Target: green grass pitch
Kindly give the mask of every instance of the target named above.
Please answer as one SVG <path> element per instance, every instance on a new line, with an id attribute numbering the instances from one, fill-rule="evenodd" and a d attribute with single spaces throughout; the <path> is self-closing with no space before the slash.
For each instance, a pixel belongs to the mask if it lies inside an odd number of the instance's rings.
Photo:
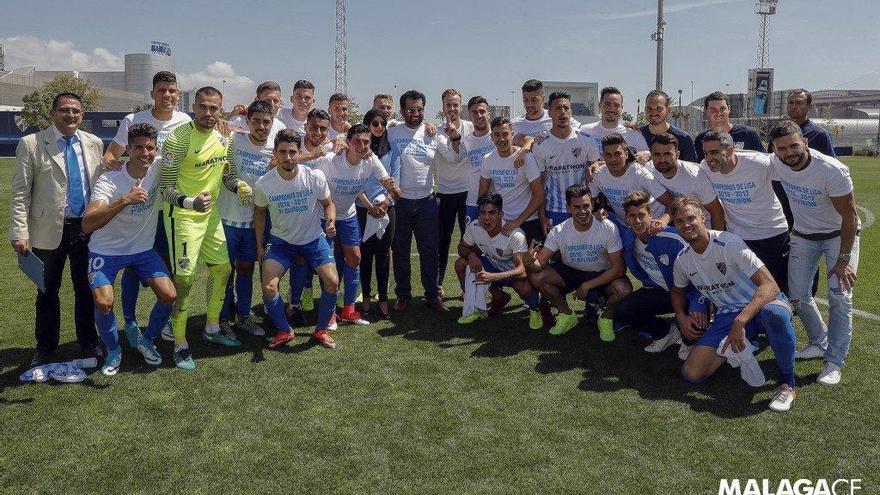
<path id="1" fill-rule="evenodd" d="M 137 353 L 125 347 L 121 373 L 109 379 L 94 371 L 81 385 L 23 384 L 17 379 L 33 355 L 34 288 L 18 270 L 9 244 L 0 253 L 4 284 L 0 288 L 0 493 L 515 493 L 689 494 L 718 493 L 719 478 L 863 478 L 864 493 L 878 493 L 880 354 L 877 320 L 855 316 L 854 342 L 841 385 L 829 388 L 814 384 L 822 362 L 798 362 L 799 396 L 791 412 L 780 415 L 766 410 L 776 373 L 769 348 L 758 355 L 770 381 L 762 389 L 750 389 L 728 365 L 704 385 L 688 386 L 676 375 L 680 363 L 673 348 L 660 355 L 645 354 L 637 337 L 627 332 L 608 345 L 582 325 L 562 338 L 528 330 L 525 313 L 516 306 L 503 315 L 465 328 L 455 324 L 461 302 L 452 302 L 453 313 L 441 318 L 418 304 L 396 319 L 365 327 L 339 327 L 335 352 L 312 346 L 301 336 L 283 351 L 266 351 L 265 342 L 246 335 L 238 351 L 208 347 L 197 340 L 205 318 L 204 270 L 194 292 L 189 333 L 198 370 L 190 374 L 173 368 L 168 342 L 159 345 L 166 363 L 156 369 L 145 364 Z M 863 231 L 855 307 L 867 313 L 880 314 L 880 268 L 875 264 L 880 228 L 874 224 Z M 853 172 L 859 206 L 880 214 L 880 159 L 846 159 Z M 62 290 L 63 324 L 59 358 L 77 358 L 72 316 L 72 294 L 68 278 Z M 0 204 L 8 205 L 13 159 L 0 159 Z M 144 323 L 154 296 L 143 291 L 138 310 Z M 447 293 L 458 293 L 451 268 L 446 277 Z M 7 232 L 9 214 L 3 214 L 0 231 Z M 413 286 L 420 287 L 415 263 Z"/>

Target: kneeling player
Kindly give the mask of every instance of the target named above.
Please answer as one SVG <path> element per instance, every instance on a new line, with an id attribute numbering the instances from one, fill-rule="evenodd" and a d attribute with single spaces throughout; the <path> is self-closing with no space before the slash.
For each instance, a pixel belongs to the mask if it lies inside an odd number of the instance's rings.
<path id="1" fill-rule="evenodd" d="M 568 292 L 576 291 L 576 297 L 587 302 L 586 312 L 592 318 L 596 316 L 601 338 L 606 341 L 614 340 L 612 305 L 632 291 L 632 286 L 626 277 L 620 237 L 617 229 L 610 220 L 598 220 L 592 216 L 592 200 L 588 186 L 577 184 L 566 189 L 566 204 L 571 218 L 552 228 L 543 247 L 534 243 L 525 257 L 526 268 L 530 273 L 530 283 L 559 310 L 556 324 L 549 330 L 552 335 L 564 334 L 576 326 L 579 320 L 569 306 L 565 296 Z M 561 252 L 561 260 L 549 262 L 556 252 Z M 597 312 L 602 309 L 601 317 Z"/>
<path id="2" fill-rule="evenodd" d="M 533 329 L 540 329 L 543 325 L 541 316 L 538 310 L 538 294 L 528 282 L 527 274 L 523 261 L 523 255 L 528 251 L 525 235 L 521 229 L 517 228 L 512 231 L 509 236 L 502 233 L 502 197 L 496 193 L 488 193 L 478 198 L 479 218 L 468 225 L 458 247 L 459 258 L 455 261 L 455 269 L 463 286 L 465 302 L 472 296 L 472 292 L 476 290 L 476 284 L 491 284 L 489 289 L 493 294 L 493 301 L 508 298 L 503 292 L 500 285 L 508 285 L 514 288 L 526 304 L 530 311 L 529 326 Z M 469 314 L 463 314 L 457 323 L 468 324 L 488 316 L 485 306 L 485 299 L 477 299 L 474 311 Z M 474 283 L 467 283 L 466 270 L 473 274 Z"/>
<path id="3" fill-rule="evenodd" d="M 106 376 L 118 373 L 122 357 L 113 305 L 114 301 L 113 284 L 119 271 L 130 268 L 151 287 L 158 299 L 152 310 L 146 331 L 142 336 L 137 326 L 125 326 L 129 345 L 138 349 L 148 364 L 159 365 L 162 358 L 152 342 L 167 322 L 176 296 L 175 288 L 168 274 L 165 263 L 153 249 L 156 227 L 155 219 L 158 211 L 159 164 L 154 162 L 158 150 L 156 129 L 148 124 L 133 124 L 128 131 L 128 150 L 131 158 L 122 170 L 107 172 L 99 178 L 92 192 L 92 200 L 84 214 L 82 225 L 85 232 L 93 232 L 89 244 L 89 278 L 95 302 L 95 319 L 100 335 L 109 351 L 101 370 Z"/>
<path id="4" fill-rule="evenodd" d="M 650 353 L 658 353 L 681 340 L 681 334 L 675 322 L 671 325 L 658 315 L 674 313 L 669 290 L 673 285 L 673 267 L 678 254 L 688 245 L 670 226 L 655 234 L 651 233 L 652 216 L 650 196 L 645 191 L 635 190 L 623 199 L 627 226 L 621 233 L 624 252 L 624 259 L 631 274 L 640 281 L 642 286 L 619 301 L 615 307 L 615 319 L 618 324 L 630 326 L 641 332 L 649 333 L 653 341 L 644 350 Z M 703 324 L 706 320 L 706 309 L 699 292 L 689 285 L 687 293 L 689 315 Z M 687 343 L 685 343 L 680 355 L 687 351 Z"/>
<path id="5" fill-rule="evenodd" d="M 323 172 L 297 164 L 297 157 L 301 143 L 299 135 L 294 131 L 288 129 L 277 132 L 274 144 L 274 159 L 277 165 L 256 182 L 254 201 L 254 218 L 258 258 L 262 263 L 262 289 L 265 309 L 278 333 L 270 340 L 269 347 L 273 349 L 290 342 L 295 336 L 286 318 L 284 305 L 278 292 L 279 281 L 290 268 L 297 256 L 302 256 L 320 278 L 323 290 L 319 306 L 317 326 L 313 338 L 327 348 L 336 348 L 336 343 L 327 327 L 335 306 L 339 282 L 332 251 L 321 228 L 321 219 L 316 210 L 316 202 L 323 207 L 327 236 L 335 236 L 335 207 L 330 198 L 330 192 Z M 264 244 L 267 210 L 272 220 L 268 249 Z"/>
<path id="6" fill-rule="evenodd" d="M 695 198 L 681 197 L 673 203 L 673 218 L 681 236 L 690 245 L 682 251 L 674 265 L 674 286 L 671 292 L 678 325 L 685 337 L 697 340 L 681 370 L 682 375 L 688 382 L 697 383 L 713 374 L 726 359 L 719 354 L 731 347 L 735 353 L 742 352 L 753 338 L 762 332 L 766 334 L 775 356 L 779 374 L 779 387 L 775 390 L 769 408 L 776 411 L 788 411 L 796 398 L 794 373 L 795 331 L 792 325 L 792 311 L 772 276 L 761 260 L 749 249 L 741 238 L 728 232 L 711 231 L 706 228 L 702 205 Z M 687 312 L 685 289 L 691 283 L 718 308 L 714 319 L 705 331 L 701 331 L 698 324 Z M 718 347 L 726 336 L 727 340 L 722 349 Z"/>

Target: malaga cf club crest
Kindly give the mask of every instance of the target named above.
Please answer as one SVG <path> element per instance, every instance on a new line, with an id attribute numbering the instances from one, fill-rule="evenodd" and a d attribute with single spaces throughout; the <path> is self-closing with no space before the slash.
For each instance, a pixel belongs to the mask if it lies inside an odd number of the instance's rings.
<path id="1" fill-rule="evenodd" d="M 581 147 L 576 147 L 571 149 L 572 155 L 576 158 L 578 158 L 581 153 L 582 149 Z"/>
<path id="2" fill-rule="evenodd" d="M 659 258 L 660 262 L 664 265 L 669 265 L 669 256 L 666 254 L 662 254 Z"/>
<path id="3" fill-rule="evenodd" d="M 722 274 L 726 274 L 726 263 L 724 262 L 719 262 L 715 264 L 717 268 Z"/>
<path id="4" fill-rule="evenodd" d="M 499 257 L 503 257 L 504 256 L 504 252 L 503 249 L 499 248 L 495 248 L 496 252 Z"/>

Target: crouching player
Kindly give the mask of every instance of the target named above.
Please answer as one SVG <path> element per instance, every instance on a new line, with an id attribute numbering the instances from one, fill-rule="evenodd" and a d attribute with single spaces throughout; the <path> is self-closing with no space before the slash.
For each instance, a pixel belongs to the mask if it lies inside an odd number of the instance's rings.
<path id="1" fill-rule="evenodd" d="M 471 296 L 470 292 L 475 290 L 475 284 L 490 284 L 489 290 L 493 293 L 493 300 L 501 300 L 504 295 L 500 285 L 510 285 L 520 296 L 530 311 L 529 326 L 533 329 L 541 329 L 544 323 L 538 310 L 538 294 L 529 283 L 522 257 L 528 250 L 525 234 L 517 227 L 508 235 L 502 234 L 503 200 L 498 193 L 486 193 L 478 199 L 479 217 L 468 225 L 458 246 L 459 257 L 455 263 L 455 270 L 463 286 L 465 301 Z M 470 324 L 489 315 L 484 307 L 475 309 L 470 314 L 464 315 L 458 320 L 458 324 Z M 474 277 L 474 283 L 470 284 L 466 283 L 466 272 L 469 268 Z M 485 300 L 476 303 L 485 306 Z"/>
<path id="2" fill-rule="evenodd" d="M 618 230 L 610 220 L 600 220 L 593 217 L 592 210 L 593 203 L 588 186 L 577 184 L 566 189 L 566 204 L 571 218 L 552 228 L 543 247 L 533 243 L 524 259 L 525 265 L 530 274 L 530 283 L 560 311 L 556 323 L 550 330 L 551 335 L 565 334 L 577 325 L 578 319 L 566 302 L 566 294 L 574 290 L 578 299 L 586 301 L 587 305 L 585 312 L 590 319 L 598 318 L 597 324 L 603 341 L 614 340 L 613 321 L 613 305 L 633 290 L 625 274 L 626 269 L 622 253 L 622 246 Z M 556 252 L 560 252 L 561 259 L 551 263 L 550 260 Z"/>
<path id="3" fill-rule="evenodd" d="M 336 343 L 327 327 L 335 307 L 339 281 L 332 251 L 321 228 L 321 217 L 316 209 L 316 203 L 321 203 L 328 237 L 335 236 L 335 207 L 323 172 L 297 164 L 301 141 L 296 131 L 288 129 L 278 132 L 275 138 L 273 158 L 277 166 L 270 170 L 256 182 L 254 200 L 254 219 L 258 258 L 262 263 L 262 286 L 264 307 L 278 333 L 268 342 L 271 350 L 294 340 L 295 335 L 287 320 L 284 305 L 278 291 L 279 281 L 290 268 L 297 256 L 302 256 L 320 278 L 323 290 L 319 304 L 317 325 L 313 338 L 326 348 L 336 348 Z M 267 210 L 272 220 L 268 247 L 264 244 Z"/>
<path id="4" fill-rule="evenodd" d="M 156 218 L 160 203 L 158 199 L 160 163 L 154 163 L 157 153 L 157 131 L 151 124 L 132 124 L 128 132 L 128 151 L 131 159 L 121 170 L 108 172 L 99 178 L 92 192 L 92 199 L 84 215 L 82 225 L 85 232 L 93 232 L 89 244 L 89 279 L 95 302 L 95 319 L 101 338 L 109 351 L 101 370 L 104 375 L 115 375 L 120 367 L 122 356 L 117 329 L 117 322 L 113 309 L 114 300 L 113 285 L 119 271 L 130 268 L 151 287 L 157 297 L 145 332 L 142 336 L 137 326 L 126 326 L 129 345 L 138 349 L 148 364 L 159 365 L 162 360 L 152 341 L 168 321 L 176 297 L 176 293 L 165 264 L 153 248 L 156 231 Z"/>
<path id="5" fill-rule="evenodd" d="M 631 274 L 641 282 L 642 286 L 619 301 L 615 306 L 615 319 L 618 324 L 630 326 L 641 332 L 647 332 L 653 340 L 644 350 L 650 353 L 658 353 L 681 340 L 681 334 L 675 321 L 671 324 L 658 315 L 675 313 L 671 304 L 670 289 L 673 285 L 673 267 L 678 254 L 688 245 L 670 226 L 655 234 L 651 233 L 652 215 L 650 194 L 637 189 L 623 199 L 627 226 L 621 233 L 626 264 Z M 706 315 L 706 305 L 700 293 L 691 284 L 686 293 L 689 315 L 705 329 Z M 686 342 L 680 350 L 680 356 L 685 356 L 689 344 L 694 342 Z"/>
<path id="6" fill-rule="evenodd" d="M 761 260 L 748 248 L 743 240 L 732 233 L 715 231 L 706 229 L 702 206 L 696 198 L 682 197 L 674 201 L 672 210 L 676 228 L 688 245 L 680 254 L 674 265 L 674 287 L 670 291 L 678 325 L 684 337 L 697 340 L 681 370 L 684 379 L 695 384 L 713 374 L 726 359 L 718 354 L 730 346 L 736 354 L 746 348 L 747 342 L 762 332 L 766 334 L 775 357 L 779 374 L 779 382 L 769 406 L 773 411 L 788 411 L 796 398 L 794 368 L 796 336 L 792 323 L 792 311 L 772 276 Z M 714 319 L 705 331 L 699 330 L 699 325 L 688 312 L 684 288 L 692 283 L 717 309 Z M 723 349 L 718 349 L 721 342 L 727 336 L 727 340 Z"/>

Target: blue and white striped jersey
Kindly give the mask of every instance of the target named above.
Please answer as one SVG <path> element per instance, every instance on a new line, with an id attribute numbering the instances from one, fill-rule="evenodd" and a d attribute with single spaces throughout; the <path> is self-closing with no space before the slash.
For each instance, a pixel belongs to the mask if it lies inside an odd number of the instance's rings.
<path id="1" fill-rule="evenodd" d="M 732 233 L 709 230 L 710 241 L 704 253 L 696 253 L 690 245 L 681 251 L 674 265 L 674 284 L 682 289 L 691 283 L 716 306 L 719 313 L 740 312 L 751 300 L 757 287 L 750 277 L 761 268 L 764 264 L 747 246 L 741 238 Z"/>

